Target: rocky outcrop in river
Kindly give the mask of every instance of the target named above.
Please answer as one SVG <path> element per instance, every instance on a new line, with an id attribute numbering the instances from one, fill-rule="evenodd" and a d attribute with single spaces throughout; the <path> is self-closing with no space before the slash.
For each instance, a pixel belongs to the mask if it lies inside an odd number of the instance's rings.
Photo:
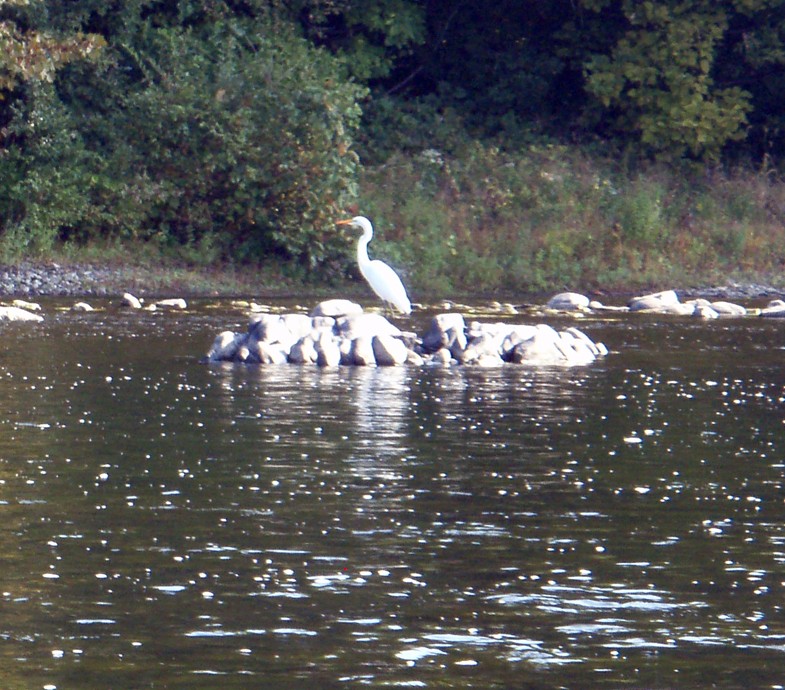
<path id="1" fill-rule="evenodd" d="M 356 365 L 390 366 L 408 364 L 500 366 L 506 362 L 534 365 L 560 365 L 567 366 L 587 364 L 608 353 L 603 344 L 594 342 L 579 329 L 572 327 L 559 331 L 545 324 L 529 325 L 502 323 L 467 322 L 462 314 L 453 312 L 438 315 L 433 318 L 428 330 L 422 337 L 403 331 L 378 313 L 365 313 L 359 305 L 347 300 L 329 300 L 318 305 L 310 314 L 257 314 L 252 316 L 246 332 L 225 331 L 217 336 L 206 357 L 207 362 L 240 362 L 262 364 L 313 364 L 321 366 Z"/>
<path id="2" fill-rule="evenodd" d="M 633 312 L 691 316 L 706 319 L 714 319 L 723 316 L 745 316 L 752 313 L 764 316 L 774 316 L 774 312 L 781 311 L 785 316 L 785 303 L 775 299 L 766 309 L 750 311 L 742 305 L 722 300 L 713 301 L 703 298 L 697 298 L 681 302 L 676 290 L 666 290 L 635 297 L 627 302 L 627 306 L 608 306 L 579 293 L 569 292 L 557 294 L 549 300 L 545 306 L 547 310 L 578 313 L 598 313 L 610 311 L 619 312 Z"/>

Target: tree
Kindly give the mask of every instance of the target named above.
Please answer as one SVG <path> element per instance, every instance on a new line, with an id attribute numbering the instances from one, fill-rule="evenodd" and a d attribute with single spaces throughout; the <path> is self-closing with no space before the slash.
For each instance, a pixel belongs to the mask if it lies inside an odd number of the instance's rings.
<path id="1" fill-rule="evenodd" d="M 713 76 L 720 48 L 727 32 L 733 3 L 706 1 L 684 1 L 582 0 L 582 5 L 611 26 L 622 27 L 619 38 L 609 51 L 594 53 L 586 63 L 586 88 L 597 100 L 617 131 L 636 137 L 645 150 L 660 157 L 717 160 L 728 142 L 744 139 L 748 113 L 751 109 L 750 93 L 736 86 L 718 87 Z"/>

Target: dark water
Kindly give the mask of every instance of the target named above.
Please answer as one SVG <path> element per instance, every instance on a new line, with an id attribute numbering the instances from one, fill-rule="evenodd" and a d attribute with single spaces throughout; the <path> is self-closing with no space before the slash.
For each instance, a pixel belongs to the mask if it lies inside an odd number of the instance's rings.
<path id="1" fill-rule="evenodd" d="M 186 314 L 68 313 L 49 301 L 44 324 L 4 324 L 0 367 L 0 686 L 7 688 L 279 688 L 780 687 L 785 680 L 785 323 L 754 318 L 707 323 L 662 317 L 585 321 L 580 327 L 614 351 L 605 361 L 580 369 L 392 369 L 208 366 L 197 363 L 218 331 L 243 325 L 241 310 L 204 303 Z"/>

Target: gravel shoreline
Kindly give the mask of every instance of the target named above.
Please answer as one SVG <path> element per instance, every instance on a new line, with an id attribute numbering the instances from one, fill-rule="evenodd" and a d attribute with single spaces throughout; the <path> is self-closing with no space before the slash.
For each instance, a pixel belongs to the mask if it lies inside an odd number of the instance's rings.
<path id="1" fill-rule="evenodd" d="M 56 263 L 40 264 L 23 263 L 16 265 L 0 266 L 0 296 L 103 296 L 121 293 L 124 273 L 121 269 L 105 268 L 83 265 L 62 266 Z"/>
<path id="2" fill-rule="evenodd" d="M 0 266 L 0 296 L 10 297 L 59 296 L 108 296 L 121 295 L 126 291 L 144 293 L 144 285 L 149 283 L 134 270 L 121 267 L 106 267 L 84 264 L 73 264 L 64 266 L 54 262 L 44 263 L 23 262 L 15 265 Z M 730 300 L 745 300 L 778 297 L 783 296 L 783 290 L 764 284 L 731 282 L 724 286 L 685 289 L 675 288 L 678 293 L 695 297 Z M 647 290 L 640 290 L 642 295 Z M 185 293 L 191 292 L 186 288 Z"/>

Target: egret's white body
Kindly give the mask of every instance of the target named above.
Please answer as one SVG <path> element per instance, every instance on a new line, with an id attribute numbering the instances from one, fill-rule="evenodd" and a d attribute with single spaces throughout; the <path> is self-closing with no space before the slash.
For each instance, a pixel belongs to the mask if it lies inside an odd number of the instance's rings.
<path id="1" fill-rule="evenodd" d="M 347 225 L 359 228 L 363 231 L 357 246 L 357 258 L 360 272 L 377 295 L 386 303 L 392 304 L 401 312 L 405 314 L 411 314 L 411 304 L 404 286 L 400 278 L 390 266 L 379 260 L 370 260 L 367 249 L 369 243 L 373 236 L 373 227 L 370 221 L 361 215 L 348 220 L 338 221 L 337 225 Z"/>

